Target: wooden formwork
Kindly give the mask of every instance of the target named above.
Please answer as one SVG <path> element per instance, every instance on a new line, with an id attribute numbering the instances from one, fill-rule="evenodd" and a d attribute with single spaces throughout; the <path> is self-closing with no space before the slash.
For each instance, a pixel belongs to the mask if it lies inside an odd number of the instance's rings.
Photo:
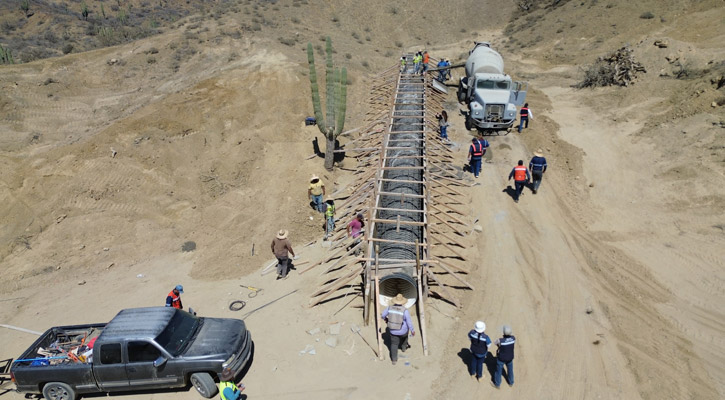
<path id="1" fill-rule="evenodd" d="M 417 93 L 422 96 L 421 111 L 396 111 L 402 78 L 410 85 L 410 74 L 401 74 L 397 67 L 391 67 L 375 77 L 371 86 L 369 102 L 370 106 L 364 125 L 355 139 L 347 143 L 346 156 L 356 159 L 357 165 L 353 172 L 358 175 L 351 195 L 339 203 L 337 210 L 338 220 L 348 221 L 360 212 L 366 216 L 365 234 L 356 246 L 346 235 L 346 224 L 340 224 L 329 240 L 331 244 L 328 255 L 299 273 L 304 273 L 316 267 L 324 265 L 320 275 L 336 274 L 333 278 L 326 277 L 323 285 L 311 294 L 310 307 L 314 306 L 326 300 L 341 288 L 354 284 L 355 279 L 362 277 L 363 318 L 365 325 L 369 325 L 370 313 L 376 313 L 375 323 L 379 341 L 382 328 L 378 299 L 380 272 L 405 265 L 414 265 L 419 298 L 417 304 L 424 354 L 429 354 L 425 325 L 425 303 L 431 293 L 457 307 L 461 306 L 460 300 L 450 290 L 453 286 L 445 283 L 451 279 L 473 291 L 473 286 L 460 276 L 468 273 L 469 269 L 458 263 L 468 261 L 460 250 L 466 247 L 463 243 L 472 225 L 469 217 L 455 206 L 463 203 L 460 197 L 466 195 L 456 187 L 472 186 L 462 181 L 461 171 L 452 166 L 453 152 L 437 132 L 436 112 L 441 110 L 446 96 L 432 89 L 429 75 L 424 75 L 415 91 L 405 90 L 406 94 Z M 420 167 L 388 167 L 386 161 L 387 151 L 397 149 L 396 143 L 402 141 L 395 138 L 398 133 L 420 133 L 419 146 L 422 156 L 404 156 L 423 159 Z M 404 181 L 423 185 L 423 193 L 419 195 L 384 192 L 384 171 L 393 169 L 422 169 L 422 181 Z M 415 197 L 422 199 L 423 209 L 414 212 L 422 212 L 422 222 L 401 221 L 400 214 L 397 219 L 378 219 L 378 211 L 408 212 L 412 211 L 381 206 L 380 195 L 388 196 Z M 398 230 L 401 225 L 422 226 L 423 234 L 421 240 L 415 243 L 375 238 L 376 224 L 394 224 Z M 417 253 L 415 262 L 410 260 L 380 259 L 377 250 L 378 244 L 384 242 L 414 245 Z M 394 122 L 400 118 L 420 118 L 420 131 L 393 131 Z"/>

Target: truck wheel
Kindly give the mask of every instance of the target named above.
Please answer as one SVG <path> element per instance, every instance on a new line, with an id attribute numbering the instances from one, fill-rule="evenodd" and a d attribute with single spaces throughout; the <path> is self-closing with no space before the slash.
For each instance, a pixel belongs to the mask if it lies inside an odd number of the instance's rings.
<path id="1" fill-rule="evenodd" d="M 465 101 L 466 93 L 459 85 L 459 88 L 457 92 L 457 98 L 459 102 L 459 103 L 463 104 Z"/>
<path id="2" fill-rule="evenodd" d="M 50 400 L 76 400 L 76 394 L 74 390 L 68 384 L 60 382 L 51 382 L 46 384 L 43 388 L 42 393 L 44 398 Z"/>
<path id="3" fill-rule="evenodd" d="M 470 114 L 466 116 L 464 124 L 465 128 L 470 131 L 473 127 L 473 124 L 471 120 Z"/>
<path id="4" fill-rule="evenodd" d="M 211 375 L 207 373 L 195 373 L 191 375 L 190 380 L 193 385 L 200 394 L 205 398 L 210 398 L 214 397 L 217 393 L 218 389 Z"/>

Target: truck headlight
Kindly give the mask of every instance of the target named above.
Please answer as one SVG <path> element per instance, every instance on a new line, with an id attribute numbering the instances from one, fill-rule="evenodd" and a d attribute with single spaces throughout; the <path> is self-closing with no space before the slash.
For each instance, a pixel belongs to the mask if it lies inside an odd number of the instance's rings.
<path id="1" fill-rule="evenodd" d="M 236 354 L 234 354 L 222 364 L 222 367 L 226 369 L 227 368 L 232 364 L 236 357 Z"/>

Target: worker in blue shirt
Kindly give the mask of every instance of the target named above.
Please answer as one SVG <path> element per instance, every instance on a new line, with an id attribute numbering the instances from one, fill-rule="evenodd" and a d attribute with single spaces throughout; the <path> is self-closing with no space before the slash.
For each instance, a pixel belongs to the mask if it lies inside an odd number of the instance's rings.
<path id="1" fill-rule="evenodd" d="M 488 352 L 488 348 L 491 343 L 490 337 L 485 333 L 486 325 L 483 321 L 477 321 L 474 326 L 474 329 L 468 333 L 468 337 L 471 343 L 470 350 L 472 354 L 472 357 L 469 364 L 469 371 L 470 375 L 478 380 L 482 377 L 483 371 L 483 365 Z"/>
<path id="2" fill-rule="evenodd" d="M 245 387 L 241 382 L 238 388 L 234 381 L 234 374 L 229 368 L 225 368 L 220 376 L 219 381 L 219 388 L 220 396 L 222 400 L 236 400 L 240 399 L 241 393 L 245 388 Z"/>
<path id="3" fill-rule="evenodd" d="M 531 160 L 529 164 L 529 168 L 531 172 L 533 184 L 533 194 L 536 194 L 540 186 L 543 175 L 546 171 L 547 167 L 547 162 L 543 155 L 543 150 L 540 148 L 534 152 L 534 156 Z"/>
<path id="4" fill-rule="evenodd" d="M 507 180 L 514 178 L 515 186 L 515 192 L 514 201 L 517 203 L 524 187 L 530 180 L 530 174 L 528 169 L 523 164 L 523 160 L 519 160 L 518 165 L 513 168 Z"/>
<path id="5" fill-rule="evenodd" d="M 397 363 L 397 356 L 399 347 L 404 353 L 410 346 L 408 343 L 408 332 L 411 336 L 415 336 L 415 332 L 410 314 L 408 310 L 405 306 L 407 299 L 399 293 L 389 301 L 393 304 L 385 309 L 382 314 L 382 318 L 387 322 L 388 328 L 390 335 L 390 355 L 393 366 Z"/>

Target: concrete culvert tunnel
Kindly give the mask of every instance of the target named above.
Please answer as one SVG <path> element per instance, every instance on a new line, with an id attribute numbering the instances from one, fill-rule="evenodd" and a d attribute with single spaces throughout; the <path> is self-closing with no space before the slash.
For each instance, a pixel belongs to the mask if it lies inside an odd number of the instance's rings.
<path id="1" fill-rule="evenodd" d="M 399 83 L 394 115 L 391 132 L 412 132 L 390 134 L 391 141 L 387 147 L 392 148 L 386 151 L 386 160 L 385 167 L 423 167 L 423 154 L 422 143 L 424 126 L 423 109 L 423 79 L 417 76 L 403 77 Z M 384 171 L 379 207 L 384 209 L 378 211 L 378 219 L 423 223 L 423 184 L 410 182 L 423 182 L 423 169 L 418 169 L 390 169 Z M 417 282 L 415 276 L 416 246 L 399 243 L 379 242 L 379 259 L 394 259 L 398 261 L 381 261 L 379 265 L 396 264 L 410 261 L 410 265 L 380 271 L 380 303 L 387 306 L 390 299 L 400 293 L 408 299 L 406 307 L 411 307 L 417 300 Z M 373 236 L 381 239 L 416 243 L 423 243 L 423 226 L 400 224 L 399 230 L 395 223 L 378 223 Z"/>

